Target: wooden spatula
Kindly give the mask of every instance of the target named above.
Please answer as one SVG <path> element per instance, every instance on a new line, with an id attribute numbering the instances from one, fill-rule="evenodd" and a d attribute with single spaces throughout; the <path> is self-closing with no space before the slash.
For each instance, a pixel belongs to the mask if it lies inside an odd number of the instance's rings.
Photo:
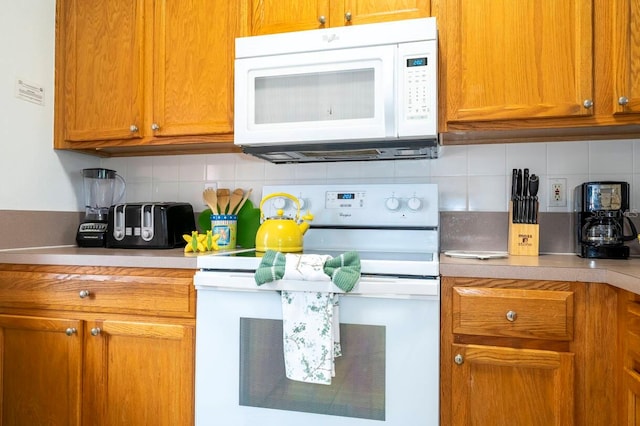
<path id="1" fill-rule="evenodd" d="M 227 213 L 227 209 L 229 202 L 229 196 L 230 192 L 229 189 L 224 188 L 220 188 L 218 189 L 217 190 L 217 202 L 218 206 L 219 214 L 225 214 Z"/>
<path id="2" fill-rule="evenodd" d="M 237 210 L 236 209 L 238 205 L 242 200 L 244 193 L 243 189 L 238 188 L 236 189 L 235 189 L 231 195 L 229 206 L 229 210 L 228 210 L 230 214 L 237 214 Z"/>
<path id="3" fill-rule="evenodd" d="M 218 210 L 217 205 L 218 207 L 217 196 L 216 191 L 212 188 L 208 188 L 203 191 L 203 199 L 207 205 L 208 205 L 211 210 L 212 214 L 218 214 Z"/>

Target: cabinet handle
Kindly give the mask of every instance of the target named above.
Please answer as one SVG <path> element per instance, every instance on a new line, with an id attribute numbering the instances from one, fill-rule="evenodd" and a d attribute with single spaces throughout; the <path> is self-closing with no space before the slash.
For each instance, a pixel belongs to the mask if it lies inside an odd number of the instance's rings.
<path id="1" fill-rule="evenodd" d="M 588 109 L 592 107 L 593 105 L 593 101 L 591 99 L 587 99 L 583 101 L 583 106 Z"/>
<path id="2" fill-rule="evenodd" d="M 88 290 L 81 290 L 79 293 L 79 297 L 83 299 L 89 297 L 91 294 L 92 293 Z"/>
<path id="3" fill-rule="evenodd" d="M 160 126 L 156 123 L 152 123 L 151 128 L 152 131 L 156 131 L 160 129 Z"/>
<path id="4" fill-rule="evenodd" d="M 321 15 L 318 19 L 320 24 L 324 25 L 326 22 L 326 17 L 323 15 Z"/>
<path id="5" fill-rule="evenodd" d="M 65 330 L 65 334 L 68 336 L 71 336 L 77 333 L 77 329 L 72 327 L 70 327 Z"/>
<path id="6" fill-rule="evenodd" d="M 517 319 L 517 314 L 515 311 L 511 311 L 511 310 L 506 313 L 506 317 L 508 321 L 513 322 Z"/>
<path id="7" fill-rule="evenodd" d="M 626 96 L 621 96 L 618 100 L 619 105 L 624 106 L 628 104 L 629 100 Z"/>
<path id="8" fill-rule="evenodd" d="M 101 329 L 99 327 L 95 327 L 90 330 L 91 335 L 93 336 L 97 336 L 101 333 Z"/>
<path id="9" fill-rule="evenodd" d="M 454 362 L 458 365 L 462 365 L 464 363 L 464 359 L 462 355 L 460 354 L 456 354 L 454 358 Z"/>
<path id="10" fill-rule="evenodd" d="M 350 22 L 352 18 L 352 16 L 351 12 L 347 12 L 345 15 L 345 20 L 348 22 Z"/>
<path id="11" fill-rule="evenodd" d="M 130 131 L 131 133 L 135 133 L 138 132 L 138 127 L 134 124 L 133 123 L 130 127 Z"/>

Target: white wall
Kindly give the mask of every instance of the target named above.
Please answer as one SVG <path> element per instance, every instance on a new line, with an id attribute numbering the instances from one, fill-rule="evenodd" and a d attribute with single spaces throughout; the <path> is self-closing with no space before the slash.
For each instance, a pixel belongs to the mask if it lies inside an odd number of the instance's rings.
<path id="1" fill-rule="evenodd" d="M 83 205 L 81 183 L 80 169 L 98 165 L 99 159 L 85 155 L 53 151 L 54 54 L 55 16 L 55 0 L 0 0 L 0 94 L 0 210 L 82 211 Z M 19 99 L 15 96 L 16 82 L 19 78 L 44 88 L 45 100 L 42 106 Z"/>
<path id="2" fill-rule="evenodd" d="M 540 190 L 541 212 L 571 212 L 572 189 L 582 182 L 594 180 L 620 180 L 630 182 L 632 190 L 632 208 L 640 211 L 640 141 L 619 141 L 565 142 L 460 146 L 441 146 L 441 156 L 437 160 L 302 164 L 298 165 L 275 165 L 241 154 L 123 158 L 102 160 L 102 165 L 116 170 L 127 179 L 127 201 L 184 201 L 192 203 L 196 211 L 201 211 L 204 207 L 200 196 L 206 182 L 215 182 L 220 187 L 255 189 L 251 199 L 256 203 L 260 201 L 262 184 L 283 183 L 377 182 L 415 182 L 438 183 L 440 191 L 440 211 L 508 211 L 512 168 L 527 168 L 541 178 Z M 548 178 L 565 178 L 567 183 L 567 207 L 547 207 Z"/>

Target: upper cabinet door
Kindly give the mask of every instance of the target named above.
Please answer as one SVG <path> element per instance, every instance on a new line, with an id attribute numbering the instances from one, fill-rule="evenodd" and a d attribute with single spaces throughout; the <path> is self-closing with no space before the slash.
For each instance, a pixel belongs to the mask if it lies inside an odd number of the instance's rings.
<path id="1" fill-rule="evenodd" d="M 64 43 L 60 44 L 65 50 L 65 109 L 65 140 L 74 141 L 125 139 L 140 137 L 135 128 L 141 125 L 143 102 L 142 88 L 144 11 L 143 0 L 132 1 L 128 0 L 65 0 L 61 9 L 66 26 L 64 30 Z"/>
<path id="2" fill-rule="evenodd" d="M 440 21 L 443 66 L 446 96 L 443 100 L 447 123 L 477 121 L 586 116 L 592 115 L 593 83 L 592 36 L 592 0 L 559 1 L 555 0 L 523 0 L 519 1 L 501 0 L 444 0 L 439 14 L 443 14 L 444 22 Z"/>
<path id="3" fill-rule="evenodd" d="M 614 93 L 614 114 L 640 113 L 640 3 L 636 0 L 615 0 L 613 14 L 614 18 L 613 31 L 614 47 L 613 45 L 615 86 Z"/>
<path id="4" fill-rule="evenodd" d="M 363 24 L 424 17 L 430 16 L 430 0 L 303 0 L 250 0 L 249 5 L 249 17 L 250 35 L 257 35 L 336 27 L 354 24 Z"/>
<path id="5" fill-rule="evenodd" d="M 352 24 L 364 24 L 426 17 L 430 16 L 430 0 L 379 0 L 375 1 L 367 0 L 342 0 L 340 1 L 333 1 L 335 13 L 332 17 L 331 25 L 336 26 Z"/>
<path id="6" fill-rule="evenodd" d="M 250 0 L 248 13 L 249 17 L 250 35 L 259 35 L 306 30 L 324 28 L 329 26 L 330 9 L 329 0 Z"/>
<path id="7" fill-rule="evenodd" d="M 233 132 L 233 72 L 234 44 L 238 11 L 235 2 L 167 0 L 155 1 L 153 65 L 149 69 L 153 76 L 152 113 L 147 116 L 145 133 L 157 136 L 193 135 L 228 133 Z"/>

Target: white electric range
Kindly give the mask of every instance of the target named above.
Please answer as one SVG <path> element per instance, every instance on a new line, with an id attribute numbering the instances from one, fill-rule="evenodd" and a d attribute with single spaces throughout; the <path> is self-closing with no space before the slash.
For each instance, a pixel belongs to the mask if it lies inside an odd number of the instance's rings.
<path id="1" fill-rule="evenodd" d="M 330 386 L 296 382 L 286 379 L 283 374 L 280 290 L 300 290 L 300 282 L 281 280 L 257 286 L 254 277 L 263 255 L 252 250 L 241 250 L 198 257 L 198 269 L 194 281 L 198 294 L 196 337 L 196 425 L 279 425 L 302 421 L 306 426 L 370 425 L 437 425 L 439 416 L 439 329 L 440 325 L 439 230 L 438 192 L 435 184 L 333 184 L 264 186 L 263 197 L 278 192 L 289 193 L 299 200 L 303 211 L 309 211 L 315 216 L 304 238 L 304 252 L 335 255 L 355 250 L 361 259 L 361 277 L 351 292 L 344 293 L 330 282 L 304 281 L 304 290 L 340 293 L 340 329 L 344 354 L 336 362 L 336 378 Z M 287 197 L 272 197 L 263 204 L 264 217 L 273 217 L 279 209 L 294 218 L 298 212 L 296 206 Z"/>

